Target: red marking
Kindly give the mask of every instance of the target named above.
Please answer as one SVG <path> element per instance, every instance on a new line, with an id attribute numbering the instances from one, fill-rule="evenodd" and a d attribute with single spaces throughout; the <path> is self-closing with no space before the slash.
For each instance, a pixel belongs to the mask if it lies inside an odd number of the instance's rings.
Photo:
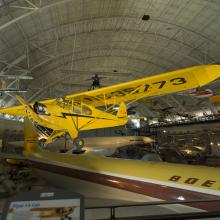
<path id="1" fill-rule="evenodd" d="M 200 90 L 191 92 L 190 95 L 200 98 L 199 97 L 203 98 L 201 97 L 209 97 L 213 95 L 213 91 L 209 89 L 204 89 L 206 90 Z"/>

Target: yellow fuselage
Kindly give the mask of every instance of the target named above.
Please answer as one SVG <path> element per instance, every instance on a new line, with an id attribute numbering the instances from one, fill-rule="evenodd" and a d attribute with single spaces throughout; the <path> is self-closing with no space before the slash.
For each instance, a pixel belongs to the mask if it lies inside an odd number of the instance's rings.
<path id="1" fill-rule="evenodd" d="M 80 105 L 68 105 L 60 106 L 56 103 L 57 104 L 47 104 L 43 105 L 44 107 L 44 111 L 40 112 L 37 112 L 34 107 L 30 106 L 26 107 L 27 114 L 28 118 L 34 122 L 35 126 L 46 138 L 48 143 L 52 141 L 53 139 L 62 135 L 67 132 L 68 132 L 72 139 L 75 139 L 78 135 L 78 131 L 86 130 L 102 128 L 120 126 L 126 124 L 128 119 L 125 105 L 121 103 L 121 107 L 116 115 L 105 112 L 90 106 L 84 104 Z M 40 103 L 37 105 L 42 105 Z"/>

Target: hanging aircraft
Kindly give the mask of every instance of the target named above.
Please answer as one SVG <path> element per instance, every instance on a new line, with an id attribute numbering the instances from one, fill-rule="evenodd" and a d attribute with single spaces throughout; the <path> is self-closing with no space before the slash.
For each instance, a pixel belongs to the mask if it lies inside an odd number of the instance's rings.
<path id="1" fill-rule="evenodd" d="M 40 142 L 46 145 L 67 133 L 69 134 L 73 141 L 76 139 L 80 131 L 94 129 L 119 126 L 125 125 L 128 120 L 127 112 L 125 103 L 129 104 L 142 98 L 168 94 L 194 88 L 200 87 L 216 79 L 220 76 L 220 65 L 205 65 L 203 66 L 197 66 L 170 72 L 167 73 L 140 79 L 115 85 L 75 94 L 69 95 L 63 98 L 46 100 L 33 103 L 28 103 L 20 97 L 16 96 L 18 100 L 22 105 L 8 108 L 0 110 L 0 113 L 7 114 L 27 116 L 33 123 L 38 132 Z M 119 108 L 116 115 L 113 108 L 119 104 Z"/>
<path id="2" fill-rule="evenodd" d="M 197 98 L 207 98 L 213 96 L 213 91 L 210 89 L 204 89 L 202 90 L 197 89 L 193 90 L 193 91 L 189 93 L 189 95 Z"/>
<path id="3" fill-rule="evenodd" d="M 92 80 L 92 83 L 89 90 L 93 90 L 99 88 L 101 88 L 100 80 L 104 78 L 107 78 L 105 77 L 101 77 L 97 74 L 94 75 L 94 76 L 87 80 Z"/>
<path id="4" fill-rule="evenodd" d="M 28 166 L 33 169 L 42 177 L 54 186 L 63 188 L 83 194 L 87 198 L 97 198 L 130 201 L 136 202 L 159 201 L 166 200 L 186 203 L 187 204 L 170 205 L 166 205 L 166 208 L 179 213 L 188 212 L 215 211 L 219 211 L 220 203 L 220 169 L 215 167 L 200 166 L 180 164 L 175 164 L 163 162 L 133 160 L 113 158 L 94 155 L 63 153 L 53 152 L 39 148 L 37 144 L 38 136 L 30 120 L 26 119 L 24 125 L 25 139 L 23 157 L 28 162 Z M 188 201 L 194 201 L 192 204 Z"/>
<path id="5" fill-rule="evenodd" d="M 207 89 L 195 88 L 196 89 L 191 89 L 187 91 L 183 91 L 178 93 L 179 95 L 183 95 L 188 96 L 188 95 L 199 99 L 208 98 L 212 96 L 213 96 L 213 91 L 211 89 Z"/>
<path id="6" fill-rule="evenodd" d="M 126 102 L 133 101 L 146 96 L 153 96 L 178 91 L 203 85 L 212 81 L 220 76 L 220 66 L 200 66 L 186 69 L 117 85 L 74 95 L 67 96 L 64 100 L 70 100 L 72 105 L 71 108 L 63 100 L 61 108 L 56 99 L 38 102 L 45 108 L 38 109 L 42 114 L 35 112 L 34 107 L 34 103 L 28 104 L 22 99 L 18 98 L 23 105 L 1 110 L 2 113 L 10 113 L 27 116 L 30 120 L 25 120 L 25 145 L 24 156 L 30 167 L 34 168 L 38 173 L 54 185 L 76 191 L 90 197 L 134 201 L 142 202 L 163 200 L 182 201 L 197 200 L 199 203 L 188 204 L 190 206 L 188 210 L 197 212 L 202 210 L 213 211 L 219 211 L 220 183 L 219 168 L 215 168 L 202 166 L 194 166 L 179 164 L 172 164 L 161 162 L 127 160 L 91 155 L 50 152 L 38 147 L 39 132 L 38 135 L 32 127 L 48 125 L 55 130 L 55 126 L 57 121 L 56 118 L 61 118 L 63 123 L 69 117 L 74 121 L 78 122 L 74 128 L 80 131 L 81 126 L 85 126 L 91 121 L 95 120 L 102 123 L 104 119 L 99 115 L 77 113 L 72 110 L 80 105 L 76 102 L 88 106 L 93 110 L 100 106 L 106 106 L 106 111 L 97 110 L 104 114 L 108 114 L 108 105 L 113 106 L 123 101 Z M 184 212 L 186 206 L 178 205 L 168 206 L 177 212 Z M 84 125 L 80 118 L 87 118 L 87 116 L 95 117 L 89 119 Z M 112 119 L 107 116 L 102 126 L 108 126 L 108 120 Z M 71 132 L 68 128 L 67 123 L 64 131 Z M 122 119 L 116 119 L 117 115 L 112 115 L 117 121 Z M 68 117 L 67 113 L 72 113 Z M 62 117 L 66 114 L 66 118 Z"/>
<path id="7" fill-rule="evenodd" d="M 210 97 L 209 100 L 211 103 L 218 104 L 220 103 L 220 95 L 215 95 L 217 96 Z"/>

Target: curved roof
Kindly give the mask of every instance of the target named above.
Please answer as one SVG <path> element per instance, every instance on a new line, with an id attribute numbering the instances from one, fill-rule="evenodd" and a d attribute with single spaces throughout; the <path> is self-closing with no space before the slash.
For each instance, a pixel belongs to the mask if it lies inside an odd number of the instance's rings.
<path id="1" fill-rule="evenodd" d="M 91 82 L 87 80 L 95 73 L 107 77 L 102 80 L 102 85 L 109 85 L 164 72 L 186 67 L 204 64 L 219 63 L 220 59 L 220 36 L 219 32 L 220 22 L 220 2 L 216 0 L 197 0 L 193 1 L 187 0 L 183 1 L 177 0 L 72 0 L 0 0 L 0 75 L 17 75 L 32 76 L 33 80 L 6 79 L 7 85 L 11 87 L 18 87 L 29 91 L 22 95 L 29 101 L 61 96 L 68 94 L 87 90 Z M 217 110 L 206 101 L 199 101 L 195 98 L 177 95 L 171 95 L 158 99 L 157 109 L 174 106 L 180 111 L 190 111 L 203 108 L 215 111 Z M 146 102 L 140 104 L 140 113 L 154 116 L 152 105 Z M 1 99 L 1 106 L 9 106 L 15 104 L 16 100 L 11 95 L 3 95 Z M 219 93 L 219 82 L 207 87 L 213 89 L 215 93 Z M 196 105 L 197 101 L 202 103 Z"/>

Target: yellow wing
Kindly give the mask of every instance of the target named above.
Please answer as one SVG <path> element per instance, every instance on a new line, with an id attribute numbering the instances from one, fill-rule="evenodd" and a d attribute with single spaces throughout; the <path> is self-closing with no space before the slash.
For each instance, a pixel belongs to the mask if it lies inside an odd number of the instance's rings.
<path id="1" fill-rule="evenodd" d="M 11 107 L 3 109 L 0 109 L 0 113 L 5 114 L 15 115 L 24 116 L 26 115 L 26 111 L 24 106 L 22 105 L 19 106 Z"/>
<path id="2" fill-rule="evenodd" d="M 197 66 L 170 72 L 140 79 L 115 85 L 94 90 L 75 94 L 66 96 L 66 99 L 71 100 L 78 102 L 82 102 L 95 107 L 113 104 L 117 104 L 121 102 L 128 102 L 132 100 L 136 100 L 140 99 L 144 97 L 149 97 L 168 94 L 199 87 L 204 85 L 220 77 L 220 65 L 204 65 L 202 66 Z M 19 106 L 0 110 L 0 113 L 3 113 L 19 115 L 24 115 L 25 113 L 23 106 Z M 55 99 L 41 101 L 41 103 L 50 103 L 55 101 Z"/>
<path id="3" fill-rule="evenodd" d="M 144 78 L 111 86 L 98 89 L 82 93 L 70 95 L 65 98 L 72 99 L 77 101 L 86 103 L 95 107 L 100 106 L 112 104 L 116 104 L 122 102 L 128 102 L 128 101 L 140 99 L 144 97 L 149 97 L 168 94 L 181 91 L 199 87 L 204 85 L 220 77 L 220 65 L 205 65 L 203 66 L 197 66 L 189 68 L 174 71 L 163 74 L 158 75 Z"/>

